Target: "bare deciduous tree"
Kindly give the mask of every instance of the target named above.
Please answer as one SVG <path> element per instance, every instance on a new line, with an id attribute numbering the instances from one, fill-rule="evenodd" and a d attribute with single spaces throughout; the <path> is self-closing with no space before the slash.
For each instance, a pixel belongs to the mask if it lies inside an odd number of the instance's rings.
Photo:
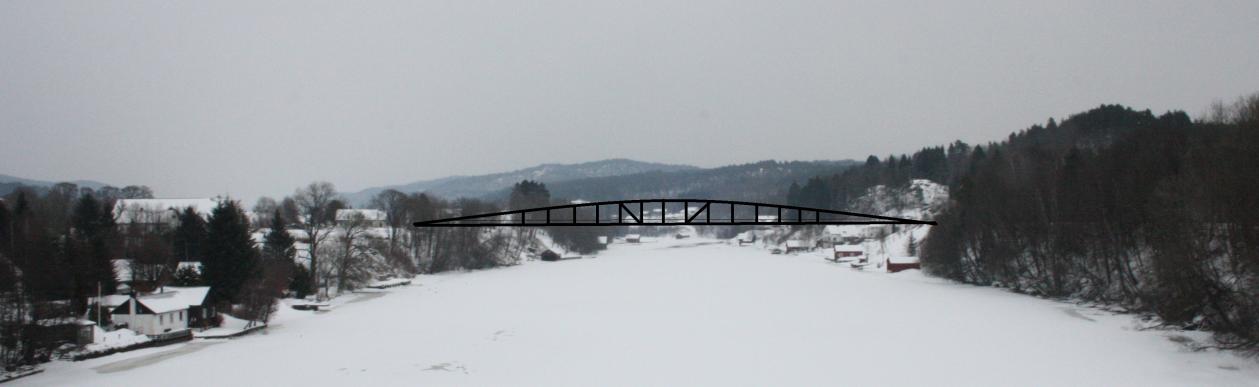
<path id="1" fill-rule="evenodd" d="M 298 221 L 305 233 L 306 241 L 309 245 L 309 254 L 312 268 L 319 268 L 318 259 L 318 250 L 321 244 L 328 236 L 331 226 L 327 220 L 331 217 L 327 213 L 330 203 L 337 199 L 337 193 L 332 183 L 326 182 L 313 182 L 295 192 L 293 199 L 300 212 L 301 217 Z M 319 276 L 319 270 L 312 270 L 312 282 L 315 288 L 320 288 Z M 319 294 L 322 299 L 327 294 Z"/>
<path id="2" fill-rule="evenodd" d="M 387 189 L 376 195 L 372 200 L 371 206 L 385 212 L 389 230 L 389 234 L 387 256 L 392 258 L 399 255 L 398 248 L 398 240 L 402 229 L 406 227 L 409 220 L 407 202 L 408 198 L 407 195 L 399 191 L 391 189 Z"/>

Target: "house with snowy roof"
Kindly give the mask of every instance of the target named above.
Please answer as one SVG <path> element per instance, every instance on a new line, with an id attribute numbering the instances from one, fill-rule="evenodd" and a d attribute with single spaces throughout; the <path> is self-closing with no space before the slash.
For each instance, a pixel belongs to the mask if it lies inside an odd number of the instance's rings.
<path id="1" fill-rule="evenodd" d="M 120 199 L 115 203 L 114 210 L 116 221 L 120 226 L 135 225 L 149 227 L 151 231 L 172 228 L 178 224 L 178 213 L 187 208 L 191 208 L 204 219 L 208 219 L 210 214 L 220 201 L 215 198 L 164 198 L 160 199 Z"/>
<path id="2" fill-rule="evenodd" d="M 836 261 L 847 258 L 853 258 L 858 261 L 863 262 L 866 260 L 864 246 L 857 244 L 837 244 L 833 246 L 833 260 Z"/>
<path id="3" fill-rule="evenodd" d="M 335 215 L 335 219 L 338 226 L 344 226 L 350 222 L 359 221 L 365 222 L 367 227 L 385 227 L 387 217 L 384 211 L 372 209 L 339 209 Z"/>
<path id="4" fill-rule="evenodd" d="M 804 240 L 793 239 L 786 242 L 786 247 L 785 251 L 789 253 L 798 252 L 808 251 L 810 249 L 808 244 Z"/>
<path id="5" fill-rule="evenodd" d="M 210 287 L 164 287 L 161 292 L 144 295 L 134 295 L 111 311 L 111 318 L 116 325 L 123 326 L 133 331 L 156 338 L 174 337 L 190 333 L 189 328 L 210 326 L 216 316 L 216 310 L 206 302 Z"/>

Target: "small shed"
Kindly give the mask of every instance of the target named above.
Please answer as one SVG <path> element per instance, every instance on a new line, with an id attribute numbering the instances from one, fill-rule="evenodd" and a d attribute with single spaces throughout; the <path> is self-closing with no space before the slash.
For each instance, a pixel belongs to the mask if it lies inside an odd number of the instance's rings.
<path id="1" fill-rule="evenodd" d="M 786 244 L 786 252 L 788 253 L 806 251 L 809 249 L 807 244 L 801 240 L 788 240 Z"/>
<path id="2" fill-rule="evenodd" d="M 640 243 L 641 241 L 641 236 L 638 234 L 630 234 L 626 235 L 625 240 L 628 243 Z"/>
<path id="3" fill-rule="evenodd" d="M 863 261 L 865 260 L 865 254 L 864 249 L 861 245 L 851 244 L 837 244 L 833 246 L 833 260 L 837 261 L 844 258 L 850 258 L 854 257 Z"/>
<path id="4" fill-rule="evenodd" d="M 910 269 L 920 269 L 920 262 L 918 257 L 914 256 L 894 256 L 887 259 L 887 272 L 892 273 Z"/>

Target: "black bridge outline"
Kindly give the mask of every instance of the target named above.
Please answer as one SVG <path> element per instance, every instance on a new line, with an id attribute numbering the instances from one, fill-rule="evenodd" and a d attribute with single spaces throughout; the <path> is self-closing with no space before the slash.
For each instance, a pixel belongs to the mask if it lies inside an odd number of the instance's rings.
<path id="1" fill-rule="evenodd" d="M 634 199 L 624 200 L 577 203 L 488 213 L 414 222 L 413 227 L 457 228 L 462 227 L 550 227 L 581 226 L 705 226 L 758 225 L 762 226 L 783 225 L 936 225 L 936 221 L 928 221 L 816 208 L 777 204 L 710 199 Z M 650 223 L 644 216 L 645 204 L 661 204 L 661 219 L 652 218 Z M 730 206 L 731 218 L 712 219 L 710 209 L 715 205 Z M 734 206 L 754 207 L 754 217 L 749 219 L 734 218 Z M 618 216 L 610 221 L 601 221 L 599 209 L 605 206 L 616 206 Z M 668 218 L 667 203 L 680 203 L 683 207 L 683 218 Z M 594 208 L 595 219 L 580 220 L 577 216 L 578 208 Z M 571 210 L 572 219 L 552 220 L 551 213 L 557 210 Z M 777 214 L 773 221 L 759 221 L 762 208 L 768 208 L 772 212 L 766 214 Z M 822 215 L 866 218 L 863 220 L 839 220 L 823 219 Z M 545 218 L 541 221 L 527 218 L 529 213 L 546 212 Z M 797 213 L 794 221 L 783 221 L 784 210 Z M 520 215 L 519 220 L 505 220 L 500 218 L 506 215 Z M 694 213 L 690 213 L 691 204 L 703 204 Z M 805 217 L 811 213 L 812 217 Z"/>

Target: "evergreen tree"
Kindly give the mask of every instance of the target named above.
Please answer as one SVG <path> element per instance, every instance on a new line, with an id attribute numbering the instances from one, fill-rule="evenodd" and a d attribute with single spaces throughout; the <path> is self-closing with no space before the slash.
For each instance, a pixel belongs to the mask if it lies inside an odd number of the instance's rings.
<path id="1" fill-rule="evenodd" d="M 300 299 L 310 292 L 310 273 L 294 261 L 296 253 L 295 240 L 288 232 L 285 227 L 285 223 L 278 207 L 274 212 L 269 230 L 265 236 L 262 252 L 264 270 L 276 277 L 283 277 L 282 286 L 298 294 Z M 277 290 L 282 292 L 283 288 Z"/>
<path id="2" fill-rule="evenodd" d="M 272 222 L 269 230 L 265 236 L 262 254 L 264 260 L 273 261 L 283 261 L 292 262 L 296 252 L 294 245 L 295 239 L 286 230 L 284 221 L 278 209 L 276 209 L 272 218 Z"/>
<path id="3" fill-rule="evenodd" d="M 190 266 L 186 266 L 178 269 L 174 274 L 172 284 L 176 286 L 202 286 L 204 283 L 199 272 L 194 268 Z"/>
<path id="4" fill-rule="evenodd" d="M 289 285 L 289 290 L 293 292 L 295 297 L 300 299 L 304 298 L 308 295 L 313 293 L 314 289 L 312 284 L 310 271 L 303 265 L 294 265 L 294 270 L 292 279 Z"/>
<path id="5" fill-rule="evenodd" d="M 800 195 L 801 188 L 797 182 L 793 180 L 787 191 L 786 198 L 787 204 L 792 205 L 797 205 L 797 206 L 802 204 L 801 200 Z"/>
<path id="6" fill-rule="evenodd" d="M 14 224 L 13 216 L 10 212 L 7 205 L 4 201 L 0 201 L 0 255 L 11 256 L 14 245 L 15 236 L 13 228 Z"/>
<path id="7" fill-rule="evenodd" d="M 80 197 L 74 208 L 72 217 L 73 227 L 72 239 L 66 244 L 78 246 L 70 261 L 75 270 L 75 301 L 82 300 L 95 293 L 98 285 L 105 293 L 113 293 L 116 287 L 116 276 L 112 262 L 116 233 L 116 226 L 111 209 L 106 209 L 91 193 Z"/>
<path id="8" fill-rule="evenodd" d="M 514 185 L 510 194 L 508 202 L 508 207 L 514 210 L 546 206 L 550 204 L 550 194 L 544 183 L 528 180 L 524 180 Z M 543 216 L 534 214 L 528 220 L 534 220 L 534 217 L 541 217 Z"/>
<path id="9" fill-rule="evenodd" d="M 243 285 L 259 271 L 258 253 L 250 234 L 248 221 L 236 201 L 224 199 L 212 211 L 208 224 L 204 255 L 202 277 L 211 288 L 211 296 L 215 302 L 236 302 Z"/>
<path id="10" fill-rule="evenodd" d="M 177 216 L 179 223 L 173 232 L 173 248 L 176 259 L 181 262 L 202 260 L 204 253 L 204 247 L 207 236 L 207 226 L 205 220 L 191 206 L 178 211 Z"/>

